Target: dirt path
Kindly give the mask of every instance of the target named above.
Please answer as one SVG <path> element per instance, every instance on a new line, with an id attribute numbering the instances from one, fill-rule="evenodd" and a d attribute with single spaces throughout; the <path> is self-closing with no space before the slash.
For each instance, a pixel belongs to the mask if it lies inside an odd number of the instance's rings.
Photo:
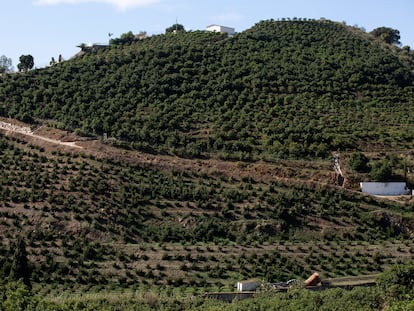
<path id="1" fill-rule="evenodd" d="M 76 144 L 76 142 L 63 142 L 63 141 L 50 138 L 42 136 L 36 134 L 28 127 L 20 126 L 15 124 L 9 123 L 2 121 L 0 121 L 0 130 L 4 130 L 8 132 L 18 133 L 24 135 L 33 137 L 41 140 L 60 145 L 67 146 L 75 148 L 79 148 L 81 149 L 84 148 Z"/>
<path id="2" fill-rule="evenodd" d="M 328 162 L 293 161 L 284 160 L 279 163 L 270 163 L 263 161 L 250 162 L 226 161 L 217 158 L 201 159 L 190 159 L 169 155 L 149 154 L 133 150 L 123 150 L 97 140 L 90 140 L 75 135 L 69 132 L 43 126 L 32 131 L 26 124 L 17 121 L 0 118 L 0 130 L 4 130 L 11 135 L 23 135 L 22 138 L 31 143 L 42 147 L 51 153 L 59 146 L 70 147 L 72 152 L 81 152 L 88 155 L 92 155 L 98 159 L 111 159 L 115 161 L 134 164 L 144 164 L 165 171 L 172 171 L 170 170 L 193 172 L 200 174 L 204 174 L 215 177 L 224 176 L 237 179 L 250 178 L 256 181 L 268 182 L 272 180 L 288 184 L 316 185 L 321 184 L 335 188 L 335 175 Z"/>

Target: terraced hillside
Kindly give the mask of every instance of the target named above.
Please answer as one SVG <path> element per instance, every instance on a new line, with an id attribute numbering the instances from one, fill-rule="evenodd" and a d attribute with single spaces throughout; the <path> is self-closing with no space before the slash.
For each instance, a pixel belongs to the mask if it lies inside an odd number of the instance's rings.
<path id="1" fill-rule="evenodd" d="M 213 290 L 231 288 L 238 279 L 252 277 L 273 281 L 295 277 L 304 277 L 314 270 L 323 271 L 325 277 L 377 273 L 393 262 L 411 260 L 414 247 L 411 236 L 414 226 L 411 206 L 375 199 L 317 183 L 288 183 L 276 180 L 228 177 L 228 171 L 203 173 L 187 170 L 164 170 L 154 164 L 134 164 L 130 161 L 115 162 L 109 158 L 98 158 L 88 153 L 87 147 L 62 150 L 41 147 L 33 142 L 28 144 L 24 137 L 1 136 L 1 164 L 0 187 L 1 199 L 2 273 L 6 277 L 13 265 L 13 246 L 18 236 L 26 242 L 32 282 L 36 284 L 60 284 L 66 288 L 78 285 L 116 287 L 173 285 L 177 289 Z M 247 168 L 239 167 L 240 172 L 248 172 Z"/>
<path id="2" fill-rule="evenodd" d="M 155 36 L 123 45 L 113 45 L 107 49 L 70 60 L 49 68 L 32 71 L 23 75 L 6 75 L 0 78 L 0 115 L 16 118 L 25 121 L 43 122 L 47 120 L 56 126 L 82 133 L 101 135 L 105 133 L 124 146 L 150 152 L 174 154 L 187 157 L 214 157 L 241 160 L 326 157 L 331 151 L 363 149 L 413 148 L 413 95 L 412 52 L 382 43 L 361 30 L 332 21 L 296 21 L 262 21 L 251 28 L 230 38 L 220 34 L 199 31 Z"/>
<path id="3" fill-rule="evenodd" d="M 155 36 L 85 54 L 51 67 L 18 74 L 5 74 L 0 77 L 0 122 L 23 126 L 24 132 L 4 126 L 0 133 L 0 278 L 11 280 L 23 276 L 36 292 L 52 299 L 62 293 L 126 289 L 143 294 L 155 289 L 167 295 L 183 297 L 208 291 L 230 291 L 237 280 L 254 277 L 273 282 L 304 278 L 314 271 L 320 271 L 323 278 L 376 274 L 396 263 L 412 261 L 414 251 L 413 234 L 414 227 L 413 200 L 410 196 L 391 200 L 366 196 L 357 191 L 359 180 L 371 178 L 385 166 L 389 179 L 406 180 L 410 186 L 414 180 L 414 105 L 413 52 L 381 42 L 359 29 L 324 20 L 270 21 L 261 21 L 251 28 L 232 37 L 199 31 Z M 345 182 L 343 187 L 339 187 L 331 156 L 338 151 Z M 364 170 L 357 169 L 349 161 L 367 156 Z"/>

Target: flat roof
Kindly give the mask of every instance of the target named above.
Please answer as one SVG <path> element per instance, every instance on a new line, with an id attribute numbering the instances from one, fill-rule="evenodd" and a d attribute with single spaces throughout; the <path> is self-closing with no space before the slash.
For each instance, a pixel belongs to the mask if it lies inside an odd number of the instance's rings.
<path id="1" fill-rule="evenodd" d="M 213 27 L 211 26 L 216 26 L 228 28 L 234 29 L 234 27 L 225 26 L 217 24 L 212 24 L 210 25 L 209 25 L 205 28 Z"/>
<path id="2" fill-rule="evenodd" d="M 239 281 L 237 282 L 243 284 L 246 283 L 258 282 L 261 280 L 257 279 L 251 279 L 247 280 Z"/>

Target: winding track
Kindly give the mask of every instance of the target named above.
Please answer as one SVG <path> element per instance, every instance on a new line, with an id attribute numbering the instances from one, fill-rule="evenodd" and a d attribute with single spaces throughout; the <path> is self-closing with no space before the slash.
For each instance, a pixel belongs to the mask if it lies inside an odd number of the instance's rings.
<path id="1" fill-rule="evenodd" d="M 317 187 L 322 184 L 327 187 L 333 188 L 337 188 L 333 175 L 328 163 L 315 166 L 311 163 L 300 162 L 290 163 L 286 162 L 274 163 L 268 163 L 264 161 L 260 161 L 253 163 L 244 163 L 236 161 L 226 161 L 214 158 L 202 159 L 192 159 L 182 158 L 171 155 L 159 155 L 149 154 L 137 151 L 123 150 L 107 144 L 104 144 L 98 140 L 80 140 L 67 142 L 51 138 L 37 133 L 41 127 L 33 130 L 28 126 L 24 124 L 17 124 L 6 119 L 2 118 L 0 121 L 0 131 L 4 131 L 10 133 L 10 135 L 25 135 L 29 141 L 32 137 L 36 142 L 31 143 L 37 144 L 42 141 L 59 146 L 65 146 L 72 149 L 75 152 L 80 151 L 85 154 L 92 155 L 97 158 L 103 158 L 130 163 L 146 165 L 162 170 L 169 171 L 174 170 L 181 171 L 196 172 L 200 174 L 205 174 L 216 177 L 221 176 L 238 179 L 244 178 L 251 178 L 256 181 L 266 182 L 277 181 L 286 184 L 307 185 L 310 187 Z"/>
<path id="2" fill-rule="evenodd" d="M 17 133 L 29 136 L 46 141 L 52 143 L 75 148 L 79 148 L 81 149 L 84 147 L 77 145 L 76 146 L 76 142 L 65 142 L 58 140 L 53 139 L 38 135 L 37 135 L 28 127 L 19 126 L 17 125 L 1 121 L 0 122 L 0 130 L 4 130 L 10 132 Z"/>

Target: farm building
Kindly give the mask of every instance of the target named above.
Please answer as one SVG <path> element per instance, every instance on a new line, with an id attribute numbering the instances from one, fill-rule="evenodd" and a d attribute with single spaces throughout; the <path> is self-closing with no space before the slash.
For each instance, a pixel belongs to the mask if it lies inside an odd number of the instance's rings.
<path id="1" fill-rule="evenodd" d="M 258 286 L 260 285 L 260 281 L 257 279 L 249 279 L 251 280 L 246 280 L 238 282 L 237 285 L 237 289 L 239 292 L 250 291 L 255 291 Z"/>
<path id="2" fill-rule="evenodd" d="M 97 51 L 102 49 L 110 47 L 108 46 L 110 45 L 103 43 L 90 43 L 88 44 L 82 44 L 78 46 L 84 52 L 88 52 Z"/>
<path id="3" fill-rule="evenodd" d="M 372 195 L 385 196 L 394 196 L 410 194 L 410 191 L 407 187 L 405 182 L 360 182 L 361 192 Z"/>
<path id="4" fill-rule="evenodd" d="M 207 31 L 215 32 L 226 33 L 230 36 L 235 34 L 235 30 L 234 28 L 218 25 L 215 24 L 207 26 Z"/>

